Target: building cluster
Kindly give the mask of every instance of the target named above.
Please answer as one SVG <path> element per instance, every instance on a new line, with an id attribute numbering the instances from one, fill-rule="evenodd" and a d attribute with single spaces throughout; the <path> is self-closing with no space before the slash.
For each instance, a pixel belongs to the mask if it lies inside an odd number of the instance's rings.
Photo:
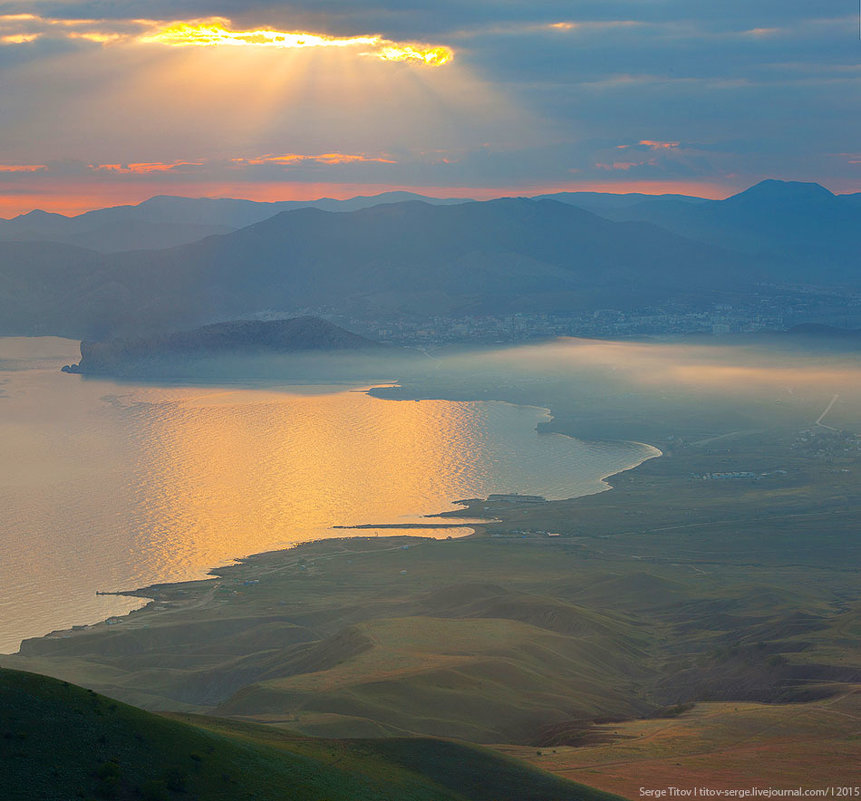
<path id="1" fill-rule="evenodd" d="M 829 461 L 836 457 L 854 456 L 861 454 L 861 436 L 852 432 L 839 430 L 831 430 L 822 427 L 801 431 L 793 444 L 795 450 L 806 456 Z"/>
<path id="2" fill-rule="evenodd" d="M 347 329 L 379 341 L 402 345 L 439 345 L 455 343 L 499 344 L 566 337 L 603 338 L 632 338 L 646 336 L 699 335 L 714 336 L 782 331 L 801 323 L 821 323 L 844 328 L 861 328 L 861 294 L 816 287 L 763 287 L 759 291 L 723 302 L 701 303 L 676 301 L 627 310 L 612 308 L 548 312 L 486 313 L 423 316 L 413 315 L 344 315 L 331 308 L 306 308 L 270 314 L 281 317 L 308 314 L 323 317 Z"/>
<path id="3" fill-rule="evenodd" d="M 788 471 L 782 468 L 774 470 L 760 473 L 748 471 L 733 471 L 711 472 L 692 475 L 695 479 L 707 481 L 746 480 L 758 480 L 772 476 L 783 476 L 788 475 Z"/>

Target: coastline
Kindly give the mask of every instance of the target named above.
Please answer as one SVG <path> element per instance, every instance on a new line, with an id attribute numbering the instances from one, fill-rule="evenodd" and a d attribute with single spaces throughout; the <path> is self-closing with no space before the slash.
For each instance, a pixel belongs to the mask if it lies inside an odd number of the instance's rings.
<path id="1" fill-rule="evenodd" d="M 303 559 L 303 551 L 335 548 L 334 553 L 315 556 L 324 559 L 348 553 L 347 546 L 371 540 L 386 547 L 379 550 L 397 550 L 437 541 L 419 533 L 374 535 L 358 533 L 353 536 L 321 538 L 234 558 L 224 564 L 209 568 L 203 577 L 184 581 L 157 583 L 127 590 L 96 591 L 96 595 L 145 599 L 146 603 L 122 615 L 113 615 L 93 623 L 77 625 L 22 640 L 17 652 L 0 656 L 21 656 L 26 643 L 48 640 L 67 639 L 138 619 L 141 613 L 157 614 L 188 606 L 186 595 L 200 592 L 206 597 L 214 592 L 228 571 L 254 569 L 269 560 L 279 560 L 278 570 L 293 567 Z M 486 498 L 473 498 L 449 502 L 462 507 L 422 516 L 428 518 L 451 518 L 470 517 L 470 523 L 432 524 L 362 524 L 354 526 L 331 526 L 333 530 L 354 530 L 361 532 L 369 529 L 419 531 L 424 528 L 443 529 L 473 529 L 470 533 L 455 537 L 459 541 L 491 537 L 489 527 L 506 526 L 506 511 L 511 519 L 517 512 L 534 510 L 533 504 L 496 503 L 489 511 Z M 634 464 L 603 476 L 599 479 L 606 486 L 596 492 L 564 499 L 546 500 L 541 506 L 570 503 L 604 494 L 617 487 L 610 479 L 634 472 L 643 465 L 663 455 L 661 450 L 649 444 L 625 440 L 657 452 Z M 534 407 L 546 412 L 549 418 L 553 419 L 551 410 L 544 407 Z M 561 432 L 547 432 L 578 439 L 574 435 Z M 472 518 L 484 518 L 483 522 L 475 522 Z M 297 559 L 289 560 L 290 554 L 295 554 Z M 200 605 L 203 601 L 195 601 L 192 605 Z"/>
<path id="2" fill-rule="evenodd" d="M 94 603 L 95 614 L 90 613 L 91 608 L 85 598 L 81 607 L 85 613 L 81 615 L 57 615 L 45 614 L 41 619 L 35 633 L 31 634 L 34 628 L 21 627 L 20 637 L 27 639 L 49 636 L 57 632 L 72 631 L 76 626 L 85 625 L 83 631 L 102 624 L 107 620 L 124 619 L 137 610 L 110 600 L 110 596 L 134 598 L 147 597 L 134 591 L 128 592 L 122 591 L 121 587 L 137 587 L 135 583 L 125 581 L 99 580 L 97 575 L 96 580 L 87 582 L 84 586 L 84 591 L 91 596 L 97 594 L 103 596 L 105 603 Z M 432 511 L 421 516 L 428 518 L 428 528 L 446 529 L 446 519 L 457 525 L 458 532 L 449 532 L 455 536 L 462 534 L 466 536 L 480 535 L 485 532 L 487 525 L 498 525 L 502 522 L 497 519 L 497 515 L 489 515 L 482 511 L 473 516 L 465 508 L 446 508 L 445 502 L 433 505 L 438 511 Z M 520 403 L 516 401 L 493 399 L 475 399 L 482 403 L 492 402 L 507 406 L 535 410 L 541 419 L 535 422 L 531 413 L 522 418 L 528 425 L 530 432 L 545 433 L 545 426 L 553 425 L 554 417 L 548 407 L 532 403 Z M 237 550 L 211 561 L 202 562 L 192 578 L 180 575 L 177 582 L 191 581 L 205 582 L 211 574 L 213 569 L 238 563 L 236 553 L 248 556 L 261 552 L 266 552 L 264 543 L 264 550 L 257 549 Z M 600 489 L 596 487 L 592 492 L 601 492 L 613 487 L 607 479 L 621 472 L 625 472 L 642 463 L 638 455 L 630 457 L 632 465 L 605 475 L 592 474 L 592 481 L 603 484 Z M 401 534 L 425 534 L 418 527 L 424 528 L 425 524 L 420 524 L 414 529 L 412 523 L 394 523 L 384 522 L 372 528 L 391 529 L 400 529 Z M 366 384 L 363 388 L 353 385 L 354 391 L 373 396 L 377 394 L 372 390 L 384 392 L 392 386 L 376 384 L 370 386 Z M 462 518 L 477 517 L 483 520 L 494 519 L 487 523 L 473 523 L 467 526 Z M 20 642 L 12 642 L 10 636 L 9 653 L 20 647 Z M 276 545 L 275 549 L 292 550 L 293 544 Z M 566 431 L 553 431 L 569 437 L 579 438 Z M 569 496 L 556 493 L 552 497 L 562 500 Z M 499 511 L 507 515 L 512 511 L 510 507 L 505 507 Z M 380 535 L 389 534 L 393 535 L 399 533 L 394 531 L 380 531 Z M 502 484 L 498 484 L 495 491 L 508 489 Z M 439 525 L 431 526 L 432 520 L 440 520 Z M 68 376 L 60 376 L 60 380 L 67 380 Z M 371 528 L 370 524 L 363 524 L 363 528 Z M 153 586 L 149 582 L 145 584 L 141 582 L 143 586 Z M 439 536 L 445 536 L 445 532 L 441 531 Z M 59 626 L 54 622 L 59 617 Z M 581 493 L 575 497 L 584 497 Z"/>
<path id="3" fill-rule="evenodd" d="M 612 439 L 598 438 L 592 439 L 572 432 L 554 428 L 556 417 L 553 412 L 552 408 L 542 406 L 535 404 L 523 404 L 502 400 L 496 402 L 519 406 L 526 406 L 537 409 L 545 413 L 547 421 L 537 423 L 535 431 L 539 434 L 551 434 L 563 436 L 583 442 L 592 443 L 622 443 L 634 445 L 647 449 L 652 452 L 642 459 L 624 468 L 602 475 L 599 480 L 606 485 L 602 491 L 607 491 L 613 488 L 613 484 L 608 479 L 637 468 L 649 460 L 663 456 L 664 452 L 656 446 L 642 441 L 627 439 Z M 586 497 L 582 495 L 558 500 L 572 500 L 578 497 Z"/>
<path id="4" fill-rule="evenodd" d="M 599 481 L 606 484 L 602 491 L 613 489 L 613 485 L 608 479 L 637 468 L 648 461 L 665 455 L 664 451 L 653 444 L 639 440 L 622 437 L 604 436 L 605 432 L 596 432 L 591 436 L 588 431 L 577 431 L 569 430 L 558 424 L 557 415 L 551 406 L 520 400 L 510 400 L 498 397 L 484 398 L 467 396 L 461 397 L 452 397 L 458 393 L 434 394 L 410 391 L 403 382 L 396 381 L 389 384 L 379 384 L 360 390 L 369 396 L 385 400 L 404 401 L 442 400 L 452 402 L 496 403 L 516 407 L 534 409 L 542 413 L 545 419 L 537 423 L 534 429 L 538 435 L 547 434 L 563 436 L 585 443 L 630 444 L 652 451 L 642 459 L 628 466 L 600 476 Z M 458 513 L 459 509 L 454 512 L 443 512 L 425 516 L 443 517 Z M 552 501 L 569 500 L 586 496 L 581 495 L 555 499 Z"/>
<path id="5" fill-rule="evenodd" d="M 676 704 L 716 697 L 738 702 L 731 688 L 741 686 L 750 701 L 791 702 L 827 697 L 861 680 L 861 662 L 835 649 L 857 593 L 857 560 L 845 534 L 857 522 L 855 457 L 845 456 L 840 471 L 813 462 L 793 448 L 794 430 L 776 429 L 733 439 L 733 452 L 692 443 L 608 477 L 612 490 L 570 500 L 495 505 L 496 521 L 474 526 L 474 535 L 452 539 L 399 535 L 324 539 L 253 555 L 211 572 L 207 580 L 140 587 L 125 594 L 147 601 L 143 610 L 84 629 L 26 641 L 19 656 L 0 659 L 1 665 L 51 675 L 148 709 L 196 712 L 285 726 L 312 736 L 391 737 L 409 732 L 462 737 L 489 743 L 546 744 L 547 729 L 576 741 L 592 722 L 609 716 L 632 721 Z M 778 461 L 787 469 L 752 483 L 694 480 L 716 465 L 764 471 Z M 391 697 L 415 697 L 414 688 L 430 689 L 427 708 L 390 707 Z M 470 696 L 485 717 L 463 713 L 463 675 L 481 682 Z M 526 700 L 528 707 L 512 726 L 500 729 L 498 711 Z M 562 664 L 532 657 L 548 650 L 569 655 Z M 798 634 L 811 644 L 799 652 Z M 741 683 L 726 684 L 727 670 Z M 498 659 L 506 665 L 499 685 Z M 470 499 L 475 511 L 486 499 Z M 732 614 L 714 616 L 728 604 Z"/>

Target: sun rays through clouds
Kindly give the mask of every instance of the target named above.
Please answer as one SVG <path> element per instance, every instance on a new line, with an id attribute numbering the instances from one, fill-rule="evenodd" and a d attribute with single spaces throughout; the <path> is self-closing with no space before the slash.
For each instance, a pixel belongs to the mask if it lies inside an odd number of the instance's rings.
<path id="1" fill-rule="evenodd" d="M 383 61 L 417 63 L 433 67 L 443 66 L 454 58 L 454 51 L 446 45 L 409 41 L 394 41 L 378 34 L 346 36 L 337 36 L 320 33 L 269 28 L 235 29 L 230 19 L 222 17 L 172 21 L 140 19 L 122 21 L 50 18 L 32 14 L 0 14 L 0 45 L 18 45 L 31 43 L 43 38 L 82 40 L 100 44 L 133 43 L 180 47 L 258 47 L 288 49 L 337 48 L 351 51 L 360 56 L 376 58 Z"/>

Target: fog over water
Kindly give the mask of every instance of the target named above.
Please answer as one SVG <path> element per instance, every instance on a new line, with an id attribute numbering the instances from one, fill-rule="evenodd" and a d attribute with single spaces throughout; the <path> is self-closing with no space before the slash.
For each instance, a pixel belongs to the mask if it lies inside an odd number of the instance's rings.
<path id="1" fill-rule="evenodd" d="M 0 651 L 13 651 L 22 638 L 127 612 L 140 604 L 137 600 L 95 595 L 96 591 L 126 590 L 151 583 L 204 577 L 208 569 L 245 555 L 348 532 L 331 530 L 332 525 L 417 522 L 425 515 L 452 508 L 450 501 L 497 492 L 523 492 L 561 498 L 597 492 L 606 487 L 600 478 L 632 466 L 657 453 L 652 447 L 628 442 L 585 442 L 555 434 L 537 434 L 535 425 L 548 419 L 546 410 L 497 402 L 395 401 L 369 397 L 360 385 L 249 388 L 235 385 L 196 387 L 130 385 L 61 374 L 58 367 L 77 358 L 77 342 L 49 338 L 0 340 L 0 590 Z M 463 530 L 439 529 L 422 535 L 459 535 Z"/>

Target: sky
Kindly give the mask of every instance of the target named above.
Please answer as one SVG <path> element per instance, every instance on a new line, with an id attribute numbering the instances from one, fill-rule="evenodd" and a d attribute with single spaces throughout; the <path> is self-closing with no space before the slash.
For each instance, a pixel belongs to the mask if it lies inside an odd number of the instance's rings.
<path id="1" fill-rule="evenodd" d="M 585 190 L 727 196 L 765 178 L 819 182 L 837 193 L 861 191 L 861 24 L 857 0 L 299 0 L 57 0 L 0 2 L 0 217 L 42 209 L 70 214 L 165 194 L 270 200 L 347 197 L 401 188 L 441 197 L 488 197 Z"/>

